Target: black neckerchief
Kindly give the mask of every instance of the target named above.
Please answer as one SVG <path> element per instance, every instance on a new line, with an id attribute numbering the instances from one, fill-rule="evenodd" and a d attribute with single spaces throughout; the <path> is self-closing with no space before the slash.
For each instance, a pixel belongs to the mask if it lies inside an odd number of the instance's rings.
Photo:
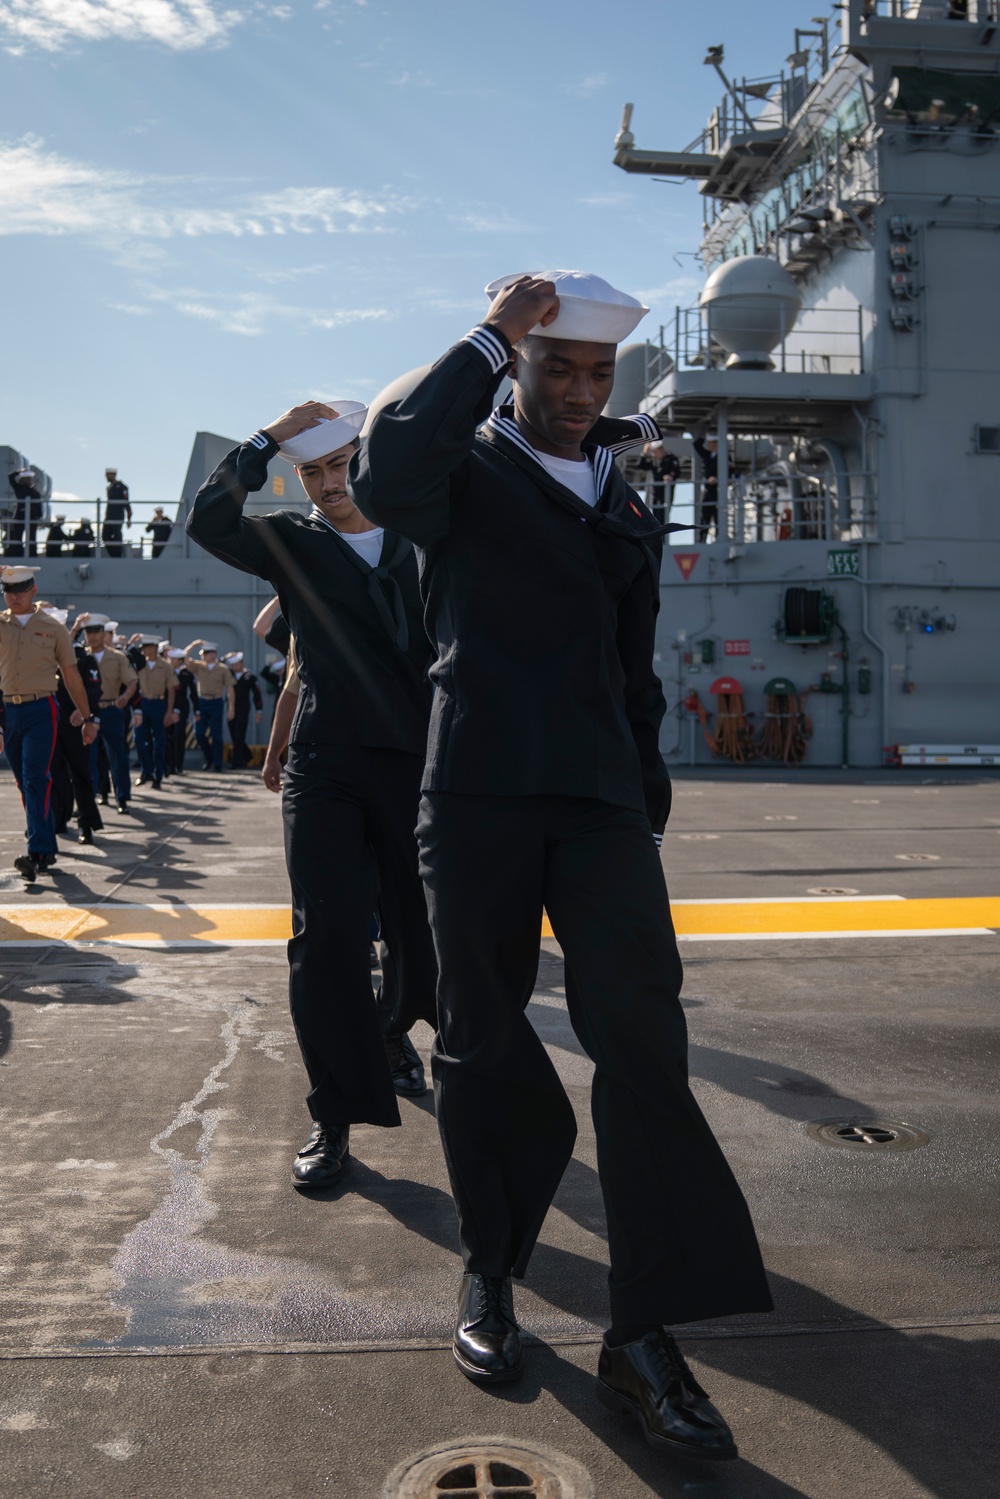
<path id="1" fill-rule="evenodd" d="M 400 652 L 409 650 L 409 632 L 402 592 L 392 570 L 408 557 L 411 547 L 410 543 L 397 534 L 384 529 L 381 559 L 374 568 L 350 545 L 315 505 L 309 518 L 323 523 L 337 537 L 352 564 L 367 577 L 369 595 L 384 628 Z"/>

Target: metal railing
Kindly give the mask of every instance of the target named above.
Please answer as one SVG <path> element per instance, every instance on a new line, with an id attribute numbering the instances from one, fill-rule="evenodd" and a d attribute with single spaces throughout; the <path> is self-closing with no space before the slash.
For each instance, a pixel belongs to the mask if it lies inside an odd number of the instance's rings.
<path id="1" fill-rule="evenodd" d="M 840 308 L 832 307 L 801 309 L 778 344 L 770 353 L 773 368 L 782 372 L 816 375 L 864 374 L 865 370 L 865 311 L 861 305 Z M 712 304 L 704 312 L 698 306 L 676 309 L 673 330 L 661 325 L 659 342 L 647 352 L 647 396 L 672 369 L 724 369 L 730 354 L 712 334 Z M 752 329 L 746 339 L 747 348 L 753 348 Z"/>
<path id="2" fill-rule="evenodd" d="M 49 532 L 57 514 L 62 514 L 62 504 L 57 500 L 46 500 L 43 516 L 26 524 L 11 517 L 0 521 L 0 557 L 57 555 L 82 558 L 106 557 L 153 558 L 154 550 L 179 538 L 176 506 L 158 506 L 156 502 L 130 500 L 132 515 L 131 525 L 126 521 L 106 520 L 107 501 L 98 497 L 95 501 L 75 503 L 72 516 L 67 505 L 66 519 L 62 527 L 67 539 L 52 544 L 61 548 L 60 552 L 50 554 L 47 549 Z M 154 534 L 145 530 L 158 507 L 172 526 L 170 536 L 158 542 Z M 91 528 L 89 536 L 79 529 L 83 521 Z M 16 539 L 19 528 L 22 534 L 22 540 Z M 120 529 L 120 540 L 114 533 Z"/>
<path id="3" fill-rule="evenodd" d="M 730 483 L 713 530 L 718 539 L 740 544 L 794 540 L 818 540 L 843 543 L 873 539 L 877 536 L 877 499 L 874 473 L 866 472 L 788 476 L 771 474 L 740 474 Z M 670 505 L 659 505 L 652 480 L 644 479 L 636 486 L 657 520 L 688 525 L 696 540 L 702 539 L 705 520 L 698 497 L 699 484 L 681 480 L 670 489 Z M 677 533 L 667 544 L 691 544 L 683 533 Z"/>
<path id="4" fill-rule="evenodd" d="M 738 475 L 729 487 L 723 528 L 727 539 L 739 543 L 791 540 L 853 541 L 872 538 L 876 533 L 876 499 L 874 475 L 869 472 L 803 475 L 792 480 Z"/>
<path id="5" fill-rule="evenodd" d="M 1000 0 L 939 0 L 864 0 L 864 18 L 873 16 L 895 20 L 941 21 L 965 21 L 977 24 L 988 22 L 997 22 L 1000 9 Z"/>

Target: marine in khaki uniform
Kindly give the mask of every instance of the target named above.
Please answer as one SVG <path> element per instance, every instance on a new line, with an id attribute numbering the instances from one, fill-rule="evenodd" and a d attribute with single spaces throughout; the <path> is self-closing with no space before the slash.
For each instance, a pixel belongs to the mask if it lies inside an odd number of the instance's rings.
<path id="1" fill-rule="evenodd" d="M 51 764 L 58 729 L 57 670 L 61 675 L 75 708 L 84 742 L 89 745 L 97 737 L 97 726 L 90 709 L 69 632 L 64 625 L 37 607 L 36 567 L 0 567 L 4 607 L 0 615 L 0 690 L 4 696 L 5 724 L 0 741 L 14 773 L 27 818 L 28 851 L 14 860 L 15 868 L 29 884 L 55 861 L 56 845 L 51 805 Z"/>
<path id="2" fill-rule="evenodd" d="M 178 683 L 172 664 L 159 655 L 160 642 L 157 636 L 140 636 L 138 643 L 145 659 L 145 664 L 139 675 L 139 688 L 142 698 L 142 723 L 136 734 L 136 743 L 142 772 L 134 784 L 141 785 L 151 781 L 153 790 L 160 790 L 165 771 L 166 731 L 175 722 L 174 701 Z"/>
<path id="3" fill-rule="evenodd" d="M 195 718 L 196 738 L 204 759 L 204 770 L 222 771 L 224 735 L 223 730 L 224 717 L 231 720 L 235 712 L 235 680 L 229 668 L 219 662 L 217 644 L 199 639 L 192 642 L 185 650 L 185 664 L 196 678 L 200 709 Z M 194 654 L 199 647 L 201 652 L 200 661 Z"/>
<path id="4" fill-rule="evenodd" d="M 126 654 L 112 645 L 114 634 L 107 616 L 84 614 L 76 621 L 85 631 L 88 648 L 98 662 L 101 673 L 101 692 L 100 715 L 101 737 L 107 756 L 119 814 L 127 813 L 130 794 L 129 760 L 125 736 L 127 706 L 137 688 L 137 676 Z M 97 749 L 92 753 L 95 793 L 98 789 L 97 774 Z"/>

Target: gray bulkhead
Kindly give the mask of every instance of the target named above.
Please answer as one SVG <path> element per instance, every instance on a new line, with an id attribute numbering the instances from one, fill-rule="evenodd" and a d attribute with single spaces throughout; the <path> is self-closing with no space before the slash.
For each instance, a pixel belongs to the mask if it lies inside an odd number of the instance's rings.
<path id="1" fill-rule="evenodd" d="M 730 437 L 726 512 L 718 539 L 704 544 L 685 535 L 664 550 L 658 651 L 670 709 L 661 746 L 669 761 L 712 758 L 684 701 L 693 688 L 711 712 L 710 683 L 725 672 L 736 677 L 759 727 L 768 679 L 783 675 L 805 691 L 814 732 L 805 763 L 842 764 L 875 766 L 890 743 L 1000 743 L 1000 666 L 995 648 L 1000 550 L 1000 32 L 985 0 L 966 22 L 945 21 L 943 9 L 880 2 L 873 17 L 853 0 L 843 14 L 840 46 L 809 85 L 775 150 L 773 107 L 768 117 L 766 161 L 748 187 L 723 183 L 723 196 L 707 204 L 702 259 L 707 272 L 737 256 L 766 255 L 786 266 L 798 284 L 804 309 L 767 369 L 724 368 L 725 353 L 713 345 L 691 350 L 698 313 L 682 312 L 662 336 L 663 358 L 650 360 L 644 407 L 660 420 L 668 447 L 687 457 L 685 434 L 708 427 Z M 799 646 L 783 635 L 783 601 L 789 586 L 826 591 L 843 627 L 821 643 Z M 708 196 L 725 174 L 702 164 L 711 129 L 688 153 L 674 153 L 679 175 L 701 176 Z M 755 490 L 795 509 L 793 535 L 777 540 L 767 504 L 747 499 Z M 629 109 L 615 160 L 627 170 L 652 171 L 632 149 Z M 753 473 L 751 436 L 776 460 Z M 718 142 L 718 153 L 731 161 L 741 141 Z"/>

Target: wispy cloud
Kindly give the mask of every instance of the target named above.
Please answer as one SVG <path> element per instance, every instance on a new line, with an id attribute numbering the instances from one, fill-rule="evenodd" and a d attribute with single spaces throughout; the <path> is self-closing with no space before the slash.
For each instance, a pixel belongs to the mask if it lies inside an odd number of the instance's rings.
<path id="1" fill-rule="evenodd" d="M 173 289 L 148 285 L 138 288 L 150 304 L 168 309 L 183 316 L 213 324 L 225 332 L 247 336 L 259 336 L 278 323 L 285 330 L 302 331 L 315 330 L 330 331 L 361 322 L 384 321 L 392 317 L 392 312 L 384 307 L 340 308 L 324 305 L 300 305 L 279 301 L 265 293 L 254 291 L 223 295 L 185 288 Z M 137 309 L 121 305 L 118 310 L 131 312 Z"/>
<path id="2" fill-rule="evenodd" d="M 292 234 L 377 232 L 389 228 L 392 218 L 412 207 L 412 201 L 391 193 L 367 194 L 338 187 L 287 187 L 274 192 L 235 195 L 231 185 L 209 184 L 191 179 L 158 179 L 97 167 L 46 150 L 40 139 L 28 136 L 13 144 L 0 144 L 0 234 L 85 235 L 102 238 L 166 239 L 175 236 L 262 236 Z"/>
<path id="3" fill-rule="evenodd" d="M 389 77 L 387 82 L 394 87 L 415 87 L 425 89 L 437 89 L 437 82 L 434 78 L 422 71 L 415 71 L 405 70 L 400 73 Z"/>
<path id="4" fill-rule="evenodd" d="M 604 89 L 609 83 L 608 75 L 602 73 L 598 73 L 584 76 L 574 81 L 562 85 L 563 92 L 579 98 L 588 98 Z"/>
<path id="5" fill-rule="evenodd" d="M 633 294 L 646 304 L 652 307 L 666 303 L 686 306 L 695 303 L 704 284 L 704 278 L 690 275 L 680 275 L 662 283 L 635 291 Z"/>
<path id="6" fill-rule="evenodd" d="M 278 268 L 253 268 L 252 273 L 256 279 L 269 285 L 281 284 L 301 279 L 303 277 L 322 274 L 328 269 L 322 262 L 306 266 Z"/>
<path id="7" fill-rule="evenodd" d="M 449 222 L 462 231 L 473 233 L 522 233 L 529 232 L 531 226 L 512 217 L 503 211 L 487 205 L 471 203 L 467 205 L 463 212 L 449 215 Z"/>
<path id="8" fill-rule="evenodd" d="M 600 208 L 612 208 L 635 202 L 635 195 L 626 190 L 618 190 L 594 194 L 582 197 L 579 201 L 584 206 Z"/>
<path id="9" fill-rule="evenodd" d="M 244 19 L 244 13 L 236 9 L 219 7 L 213 0 L 0 0 L 0 31 L 20 43 L 55 52 L 73 43 L 104 40 L 151 41 L 178 51 L 224 43 L 232 29 Z"/>

